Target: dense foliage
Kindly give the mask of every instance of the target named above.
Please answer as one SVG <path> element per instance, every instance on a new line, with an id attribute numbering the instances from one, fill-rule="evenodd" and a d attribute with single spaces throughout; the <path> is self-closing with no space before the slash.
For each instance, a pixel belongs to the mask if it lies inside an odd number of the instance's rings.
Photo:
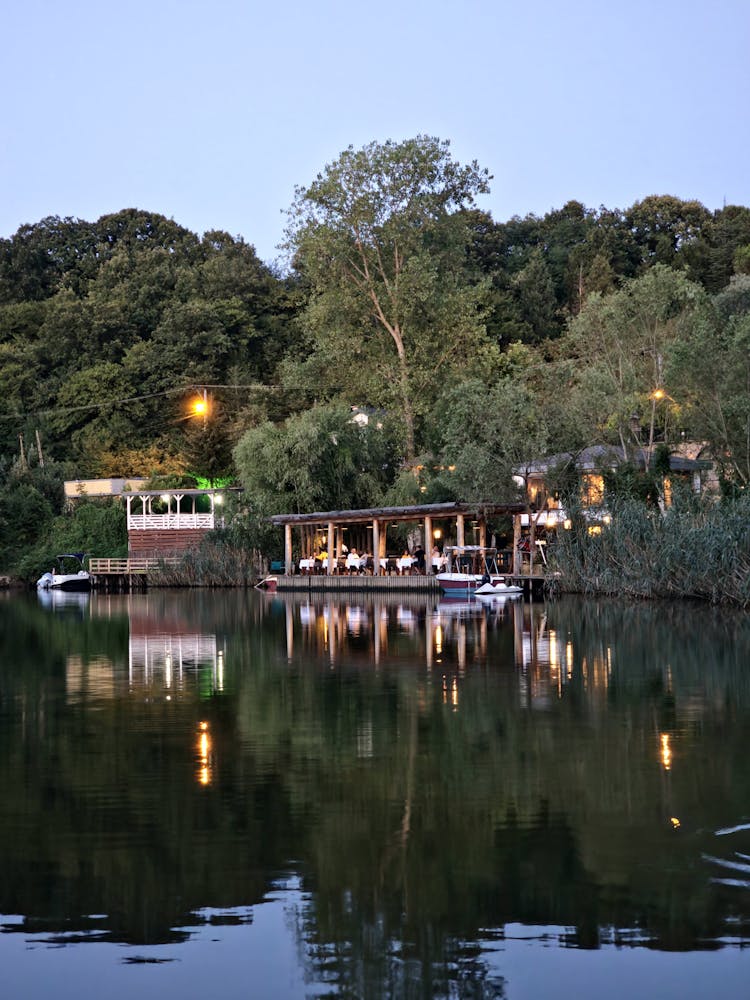
<path id="1" fill-rule="evenodd" d="M 494 499 L 513 495 L 512 469 L 540 455 L 604 442 L 624 447 L 700 441 L 715 460 L 727 493 L 743 492 L 750 472 L 750 208 L 730 205 L 712 213 L 699 203 L 666 196 L 648 196 L 627 209 L 590 209 L 575 201 L 547 214 L 497 222 L 473 204 L 491 179 L 476 163 L 463 166 L 453 159 L 447 142 L 419 135 L 413 140 L 348 149 L 294 196 L 287 233 L 288 267 L 284 273 L 261 263 L 250 244 L 220 231 L 198 236 L 159 214 L 130 209 L 92 221 L 49 217 L 0 241 L 0 569 L 16 571 L 29 550 L 66 536 L 60 522 L 63 478 L 141 475 L 162 482 L 237 479 L 246 489 L 246 509 L 255 513 L 254 539 L 261 540 L 260 519 L 265 512 L 335 508 L 428 498 Z M 201 421 L 190 408 L 195 391 L 207 394 L 209 413 Z M 352 406 L 370 418 L 366 425 L 351 425 Z"/>

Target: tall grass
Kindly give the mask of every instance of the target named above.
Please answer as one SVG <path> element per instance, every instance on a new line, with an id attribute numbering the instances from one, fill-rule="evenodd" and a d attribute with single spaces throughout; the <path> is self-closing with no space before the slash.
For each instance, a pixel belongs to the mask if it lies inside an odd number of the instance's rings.
<path id="1" fill-rule="evenodd" d="M 151 585 L 169 587 L 251 587 L 267 573 L 267 562 L 257 549 L 234 545 L 217 533 L 205 539 L 197 549 L 187 552 L 175 563 L 163 563 L 155 570 L 149 570 L 149 581 Z"/>
<path id="2" fill-rule="evenodd" d="M 561 531 L 549 556 L 550 568 L 556 572 L 560 590 L 592 594 L 617 594 L 633 597 L 671 597 L 692 598 L 750 607 L 750 496 L 719 502 L 678 494 L 673 505 L 664 512 L 631 498 L 615 499 L 608 505 L 613 519 L 598 535 L 590 533 L 591 522 L 581 511 L 573 512 L 571 531 Z"/>

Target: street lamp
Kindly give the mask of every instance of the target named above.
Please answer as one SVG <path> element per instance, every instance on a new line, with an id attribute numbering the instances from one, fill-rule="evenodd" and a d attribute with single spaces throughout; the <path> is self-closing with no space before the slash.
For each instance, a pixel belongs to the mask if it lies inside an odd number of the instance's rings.
<path id="1" fill-rule="evenodd" d="M 196 416 L 202 416 L 205 429 L 209 409 L 207 395 L 207 391 L 204 387 L 202 391 L 202 396 L 198 397 L 193 401 L 192 406 L 193 414 Z"/>

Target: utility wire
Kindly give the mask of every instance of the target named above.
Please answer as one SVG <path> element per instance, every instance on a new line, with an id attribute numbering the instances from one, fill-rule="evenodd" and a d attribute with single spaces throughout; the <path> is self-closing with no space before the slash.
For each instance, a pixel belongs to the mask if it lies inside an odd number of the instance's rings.
<path id="1" fill-rule="evenodd" d="M 87 410 L 94 410 L 119 404 L 136 402 L 170 395 L 205 389 L 238 389 L 279 388 L 275 386 L 244 385 L 210 384 L 199 383 L 146 394 L 66 407 L 51 407 L 35 411 L 0 414 L 0 419 L 21 421 L 30 418 L 44 415 L 72 413 Z"/>

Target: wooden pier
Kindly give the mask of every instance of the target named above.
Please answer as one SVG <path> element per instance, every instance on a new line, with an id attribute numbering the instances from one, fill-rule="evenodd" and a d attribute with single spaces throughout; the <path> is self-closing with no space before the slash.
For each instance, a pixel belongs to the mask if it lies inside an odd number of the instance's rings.
<path id="1" fill-rule="evenodd" d="M 99 558 L 91 558 L 89 562 L 89 571 L 93 590 L 109 593 L 127 593 L 135 591 L 145 591 L 147 587 L 147 577 L 149 568 L 157 567 L 159 560 L 146 558 L 119 559 Z"/>

